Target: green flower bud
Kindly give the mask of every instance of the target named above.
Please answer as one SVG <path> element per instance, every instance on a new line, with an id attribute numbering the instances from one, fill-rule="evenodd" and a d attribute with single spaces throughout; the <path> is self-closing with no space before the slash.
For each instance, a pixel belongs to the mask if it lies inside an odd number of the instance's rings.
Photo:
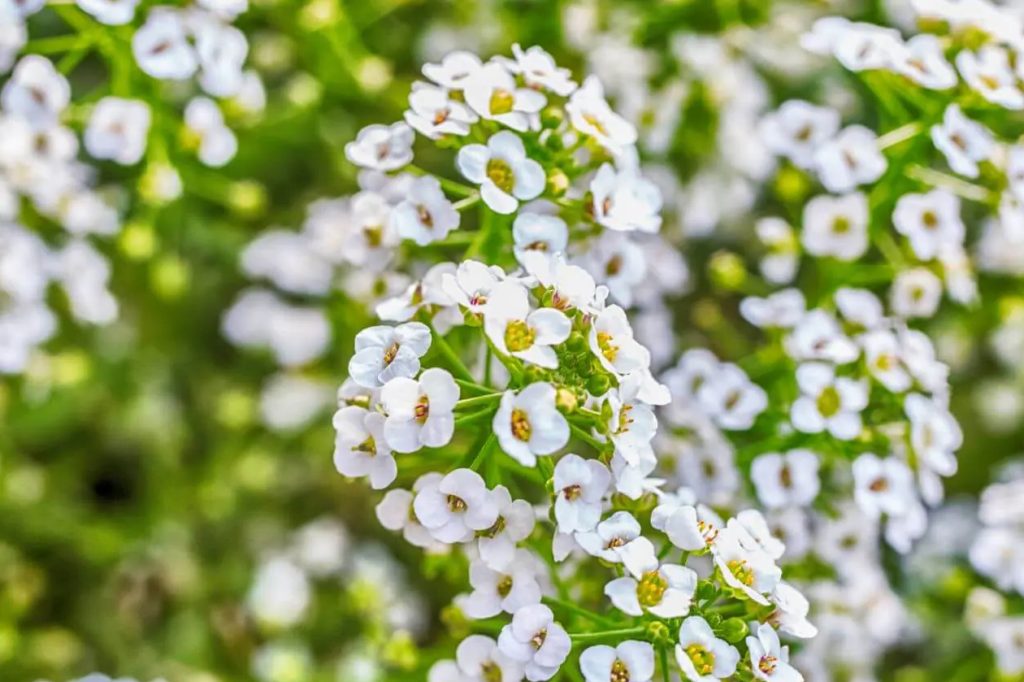
<path id="1" fill-rule="evenodd" d="M 736 643 L 741 641 L 746 637 L 749 632 L 748 626 L 743 619 L 737 617 L 733 617 L 722 622 L 717 631 L 722 638 L 731 643 Z"/>
<path id="2" fill-rule="evenodd" d="M 588 379 L 587 386 L 590 393 L 596 396 L 600 396 L 605 394 L 609 390 L 611 383 L 607 375 L 604 372 L 592 374 Z"/>
<path id="3" fill-rule="evenodd" d="M 719 251 L 712 255 L 709 265 L 709 272 L 712 282 L 717 286 L 727 290 L 734 291 L 739 289 L 747 279 L 747 270 L 741 258 L 736 254 L 726 251 Z"/>

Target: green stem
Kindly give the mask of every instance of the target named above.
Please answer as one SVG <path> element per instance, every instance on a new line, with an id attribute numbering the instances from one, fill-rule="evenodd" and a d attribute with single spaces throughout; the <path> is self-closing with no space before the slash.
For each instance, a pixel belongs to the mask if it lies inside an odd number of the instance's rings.
<path id="1" fill-rule="evenodd" d="M 497 443 L 497 439 L 494 433 L 491 433 L 469 466 L 470 469 L 474 471 L 478 471 L 484 462 L 487 456 Z"/>
<path id="2" fill-rule="evenodd" d="M 580 633 L 570 633 L 569 637 L 574 644 L 579 644 L 610 639 L 617 639 L 645 634 L 647 630 L 646 626 L 637 626 L 630 628 L 614 629 L 600 632 Z"/>
<path id="3" fill-rule="evenodd" d="M 31 40 L 25 44 L 23 49 L 26 53 L 47 54 L 66 52 L 86 47 L 92 44 L 92 40 L 91 36 L 86 36 L 76 33 Z"/>
<path id="4" fill-rule="evenodd" d="M 937 187 L 941 187 L 965 199 L 986 204 L 995 204 L 997 199 L 995 193 L 981 186 L 965 181 L 958 177 L 918 165 L 911 165 L 906 170 L 907 176 Z"/>
<path id="5" fill-rule="evenodd" d="M 443 190 L 451 194 L 461 197 L 472 197 L 474 194 L 479 200 L 479 194 L 476 188 L 445 178 L 429 172 L 417 166 L 411 164 L 402 169 L 417 176 L 431 176 L 436 178 L 439 182 Z"/>
<path id="6" fill-rule="evenodd" d="M 481 199 L 480 194 L 475 194 L 453 203 L 454 210 L 460 211 L 471 207 L 477 204 Z"/>
<path id="7" fill-rule="evenodd" d="M 455 410 L 464 410 L 492 403 L 501 399 L 503 393 L 499 392 L 458 400 L 454 407 Z"/>
<path id="8" fill-rule="evenodd" d="M 596 439 L 590 434 L 575 424 L 570 421 L 570 430 L 577 438 L 583 441 L 599 452 L 604 451 L 606 444 Z"/>
<path id="9" fill-rule="evenodd" d="M 479 411 L 457 417 L 454 421 L 454 423 L 457 428 L 474 422 L 482 418 L 488 417 L 494 414 L 495 411 L 489 407 Z"/>
<path id="10" fill-rule="evenodd" d="M 475 382 L 457 378 L 454 381 L 462 388 L 481 394 L 489 394 L 493 392 L 493 389 Z"/>
<path id="11" fill-rule="evenodd" d="M 660 665 L 662 672 L 664 682 L 670 682 L 671 679 L 669 667 L 668 650 L 667 646 L 660 646 L 659 651 Z"/>
<path id="12" fill-rule="evenodd" d="M 552 597 L 543 597 L 542 601 L 549 606 L 578 615 L 604 627 L 614 627 L 618 624 L 598 614 L 567 601 Z"/>
<path id="13" fill-rule="evenodd" d="M 924 129 L 921 123 L 915 121 L 896 128 L 878 137 L 877 144 L 879 150 L 883 150 L 912 138 L 923 132 Z"/>
<path id="14" fill-rule="evenodd" d="M 450 368 L 455 376 L 469 382 L 475 382 L 475 378 L 449 344 L 444 337 L 440 335 L 429 321 L 427 321 L 432 337 L 432 344 L 450 365 Z"/>

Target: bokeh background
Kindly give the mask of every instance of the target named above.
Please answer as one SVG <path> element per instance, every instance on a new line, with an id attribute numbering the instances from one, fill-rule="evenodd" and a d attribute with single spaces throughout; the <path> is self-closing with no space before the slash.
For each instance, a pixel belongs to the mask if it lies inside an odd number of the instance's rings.
<path id="1" fill-rule="evenodd" d="M 747 61 L 767 86 L 772 107 L 794 95 L 854 107 L 858 86 L 827 61 L 795 56 L 794 36 L 822 14 L 836 14 L 888 23 L 906 11 L 898 2 L 771 2 L 759 0 L 599 1 L 258 0 L 235 22 L 251 39 L 249 62 L 264 79 L 268 103 L 259 116 L 240 111 L 227 119 L 239 138 L 239 154 L 218 172 L 182 162 L 185 195 L 164 207 L 135 211 L 119 236 L 97 246 L 115 261 L 111 286 L 121 306 L 118 322 L 98 329 L 64 323 L 21 376 L 0 377 L 0 680 L 64 680 L 96 669 L 175 682 L 264 679 L 276 682 L 422 679 L 423 665 L 459 626 L 443 608 L 463 580 L 458 566 L 428 557 L 380 529 L 373 515 L 374 497 L 361 485 L 348 483 L 333 469 L 330 409 L 355 333 L 372 319 L 339 288 L 324 301 L 334 335 L 328 354 L 302 371 L 314 388 L 307 409 L 265 391 L 277 367 L 270 354 L 237 349 L 222 334 L 222 315 L 248 283 L 237 262 L 244 245 L 268 227 L 299 225 L 310 201 L 355 192 L 357 177 L 342 148 L 364 124 L 399 120 L 420 65 L 455 48 L 505 54 L 513 43 L 540 44 L 578 74 L 615 58 L 624 78 L 647 90 L 632 118 L 653 125 L 665 117 L 663 161 L 685 185 L 719 153 L 712 141 L 727 103 L 711 51 L 721 50 Z M 940 350 L 953 366 L 953 409 L 965 431 L 960 471 L 947 485 L 950 497 L 981 490 L 997 467 L 1021 449 L 1021 382 L 1010 360 L 1024 353 L 1024 335 L 1004 327 L 1024 306 L 1019 280 L 990 277 L 985 284 L 995 305 L 945 309 L 930 325 Z M 668 229 L 684 233 L 690 280 L 675 300 L 680 346 L 704 345 L 727 355 L 741 349 L 747 329 L 734 313 L 740 294 L 712 272 L 715 257 L 753 241 L 749 218 L 711 211 L 712 230 L 699 230 L 679 217 Z M 100 54 L 88 54 L 70 74 L 76 102 L 84 103 L 110 67 Z M 919 680 L 925 653 L 894 651 L 886 677 Z M 261 586 L 277 584 L 307 598 L 305 604 L 276 604 L 269 615 L 256 606 Z M 33 39 L 67 31 L 60 12 L 46 9 L 29 20 Z M 705 67 L 666 58 L 682 41 L 709 55 Z M 103 184 L 138 183 L 138 178 L 112 165 L 99 167 Z M 275 556 L 301 556 L 302 576 L 273 571 Z M 754 191 L 756 203 L 778 202 L 778 187 Z M 684 81 L 685 93 L 661 100 L 653 97 Z M 871 111 L 850 113 L 870 121 Z"/>

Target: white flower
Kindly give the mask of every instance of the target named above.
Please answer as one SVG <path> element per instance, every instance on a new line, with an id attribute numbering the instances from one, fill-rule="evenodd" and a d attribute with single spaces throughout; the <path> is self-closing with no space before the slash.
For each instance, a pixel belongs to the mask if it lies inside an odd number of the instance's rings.
<path id="1" fill-rule="evenodd" d="M 439 334 L 445 334 L 451 327 L 462 323 L 463 317 L 455 301 L 450 298 L 444 289 L 443 282 L 445 276 L 455 274 L 456 266 L 449 262 L 441 262 L 430 267 L 420 279 L 411 283 L 402 293 L 382 301 L 375 306 L 374 311 L 380 319 L 387 321 L 405 322 L 411 319 L 421 310 L 431 311 L 431 322 Z"/>
<path id="2" fill-rule="evenodd" d="M 568 242 L 568 228 L 564 220 L 558 217 L 539 213 L 523 212 L 517 215 L 513 223 L 513 238 L 517 259 L 523 262 L 522 254 L 528 252 L 536 252 L 547 254 L 564 253 Z"/>
<path id="3" fill-rule="evenodd" d="M 521 608 L 514 615 L 511 623 L 503 627 L 498 640 L 499 650 L 507 657 L 522 664 L 526 678 L 532 682 L 538 682 L 553 678 L 571 650 L 571 643 L 568 635 L 562 626 L 554 621 L 553 614 L 547 606 L 537 604 Z"/>
<path id="4" fill-rule="evenodd" d="M 1024 673 L 1024 618 L 1019 617 L 999 617 L 984 621 L 979 627 L 979 635 L 994 651 L 996 658 L 996 666 L 1003 675 L 1010 678 Z"/>
<path id="5" fill-rule="evenodd" d="M 500 651 L 497 642 L 492 638 L 482 635 L 470 635 L 460 643 L 456 649 L 456 660 L 453 668 L 443 675 L 429 677 L 429 682 L 521 682 L 524 673 L 521 664 L 511 659 Z"/>
<path id="6" fill-rule="evenodd" d="M 684 675 L 692 682 L 711 682 L 732 676 L 735 672 L 740 656 L 737 649 L 723 640 L 716 637 L 706 620 L 698 616 L 691 616 L 684 620 L 680 628 L 678 642 L 675 648 L 676 659 Z"/>
<path id="7" fill-rule="evenodd" d="M 415 179 L 409 190 L 408 197 L 396 206 L 390 214 L 392 229 L 403 238 L 413 240 L 416 244 L 423 246 L 445 238 L 451 230 L 458 228 L 461 216 L 442 191 L 438 180 L 430 175 Z"/>
<path id="8" fill-rule="evenodd" d="M 309 206 L 303 232 L 309 236 L 312 245 L 323 257 L 336 264 L 347 263 L 362 268 L 382 270 L 393 255 L 393 248 L 401 239 L 391 228 L 390 214 L 391 206 L 383 195 L 373 191 L 362 191 L 347 199 L 320 199 Z"/>
<path id="9" fill-rule="evenodd" d="M 358 134 L 355 140 L 345 145 L 345 156 L 355 165 L 365 168 L 382 171 L 391 171 L 404 167 L 412 161 L 413 157 L 412 145 L 415 137 L 412 129 L 405 122 L 398 122 L 390 125 L 374 124 L 364 127 Z"/>
<path id="10" fill-rule="evenodd" d="M 773 561 L 781 558 L 785 551 L 785 545 L 781 540 L 773 535 L 767 521 L 761 512 L 755 509 L 747 509 L 740 512 L 726 523 L 726 530 L 728 535 L 735 538 L 745 550 L 761 552 Z"/>
<path id="11" fill-rule="evenodd" d="M 572 94 L 565 108 L 570 117 L 570 122 L 577 131 L 594 138 L 603 146 L 614 153 L 636 142 L 638 133 L 633 125 L 614 112 L 605 100 L 603 86 L 596 76 L 591 75 L 587 77 L 582 86 Z"/>
<path id="12" fill-rule="evenodd" d="M 174 9 L 162 7 L 151 10 L 144 24 L 134 34 L 132 40 L 133 53 L 140 69 L 151 77 L 168 80 L 181 80 L 189 78 L 197 71 L 199 64 L 197 55 L 188 39 L 188 32 L 183 15 Z"/>
<path id="13" fill-rule="evenodd" d="M 260 565 L 246 599 L 247 607 L 259 621 L 272 626 L 287 627 L 298 623 L 306 613 L 311 598 L 311 588 L 305 572 L 287 557 L 277 556 L 271 558 Z"/>
<path id="14" fill-rule="evenodd" d="M 488 337 L 500 353 L 513 356 L 544 368 L 553 369 L 558 368 L 558 359 L 553 347 L 565 341 L 571 333 L 572 323 L 564 313 L 554 308 L 542 308 L 531 310 L 527 291 L 520 283 L 509 281 L 497 285 L 490 293 L 484 312 L 484 329 Z"/>
<path id="15" fill-rule="evenodd" d="M 849 29 L 837 36 L 833 51 L 836 58 L 843 66 L 852 71 L 858 71 L 890 68 L 893 56 L 899 54 L 902 48 L 902 38 L 896 30 L 865 23 L 854 23 L 849 25 Z"/>
<path id="16" fill-rule="evenodd" d="M 818 147 L 814 154 L 814 162 L 821 182 L 830 192 L 839 193 L 847 192 L 861 185 L 873 183 L 880 178 L 887 168 L 887 161 L 878 148 L 876 134 L 865 126 L 852 125 L 843 129 L 837 136 Z"/>
<path id="17" fill-rule="evenodd" d="M 490 62 L 477 69 L 465 82 L 463 88 L 466 103 L 483 119 L 496 121 L 519 132 L 524 132 L 531 128 L 531 123 L 547 101 L 543 94 L 530 88 L 518 87 L 512 74 L 499 62 Z"/>
<path id="18" fill-rule="evenodd" d="M 758 679 L 768 682 L 802 682 L 803 676 L 788 663 L 788 650 L 781 646 L 777 633 L 771 625 L 763 623 L 758 626 L 755 636 L 748 636 L 746 640 L 750 656 L 751 666 L 754 676 Z"/>
<path id="19" fill-rule="evenodd" d="M 691 504 L 680 504 L 674 501 L 669 501 L 661 504 L 652 511 L 651 526 L 665 533 L 672 544 L 685 551 L 701 551 L 713 545 L 723 525 L 721 519 L 706 507 L 697 508 Z"/>
<path id="20" fill-rule="evenodd" d="M 364 329 L 357 334 L 355 340 L 355 353 L 349 362 L 348 373 L 359 385 L 369 388 L 380 387 L 395 377 L 414 377 L 420 370 L 420 358 L 427 352 L 431 342 L 430 330 L 426 325 L 416 322 L 410 322 L 393 327 L 385 325 L 374 326 Z"/>
<path id="21" fill-rule="evenodd" d="M 895 314 L 905 319 L 915 317 L 931 317 L 937 309 L 941 300 L 942 292 L 942 282 L 935 274 L 925 267 L 917 267 L 900 272 L 892 284 L 890 305 Z"/>
<path id="22" fill-rule="evenodd" d="M 144 102 L 113 97 L 105 97 L 98 102 L 92 111 L 84 136 L 84 144 L 89 154 L 98 159 L 109 159 L 123 165 L 132 165 L 138 162 L 145 152 L 151 117 L 149 106 Z"/>
<path id="23" fill-rule="evenodd" d="M 478 118 L 464 103 L 451 99 L 446 89 L 418 82 L 413 84 L 409 97 L 409 108 L 404 115 L 406 122 L 413 128 L 428 138 L 436 139 L 446 135 L 465 136 Z"/>
<path id="24" fill-rule="evenodd" d="M 385 488 L 393 482 L 397 474 L 397 466 L 384 434 L 384 415 L 356 406 L 346 406 L 336 412 L 332 422 L 336 431 L 334 458 L 335 467 L 341 474 L 351 477 L 369 477 L 371 485 L 375 490 Z"/>
<path id="25" fill-rule="evenodd" d="M 223 318 L 222 325 L 225 336 L 233 343 L 240 346 L 267 346 L 272 350 L 278 363 L 287 366 L 301 365 L 320 356 L 329 344 L 331 337 L 330 326 L 323 311 L 317 308 L 289 305 L 270 292 L 256 289 L 251 289 L 242 293 Z"/>
<path id="26" fill-rule="evenodd" d="M 783 284 L 791 282 L 795 276 L 799 261 L 799 245 L 793 228 L 783 219 L 774 217 L 760 218 L 755 224 L 755 231 L 759 240 L 764 244 L 768 251 L 761 260 L 759 268 L 763 276 L 770 282 L 776 284 Z"/>
<path id="27" fill-rule="evenodd" d="M 71 93 L 68 82 L 45 57 L 30 54 L 23 57 L 17 64 L 0 93 L 0 104 L 5 112 L 19 117 L 30 124 L 34 129 L 43 130 L 56 124 L 60 115 L 69 104 Z"/>
<path id="28" fill-rule="evenodd" d="M 459 264 L 454 274 L 445 272 L 442 276 L 442 287 L 445 293 L 458 304 L 466 308 L 474 314 L 483 314 L 492 291 L 505 277 L 504 271 L 499 266 L 488 266 L 478 261 L 468 260 Z"/>
<path id="29" fill-rule="evenodd" d="M 600 312 L 592 321 L 589 336 L 589 347 L 605 369 L 621 376 L 639 370 L 648 369 L 650 362 L 649 351 L 633 338 L 633 331 L 623 309 L 616 305 L 611 305 Z"/>
<path id="30" fill-rule="evenodd" d="M 770 510 L 789 506 L 809 506 L 820 490 L 820 482 L 818 474 L 819 462 L 817 455 L 809 450 L 803 449 L 795 449 L 784 454 L 770 453 L 758 456 L 751 464 L 751 479 L 755 486 L 759 500 Z"/>
<path id="31" fill-rule="evenodd" d="M 936 148 L 943 153 L 951 169 L 955 172 L 970 178 L 975 178 L 979 175 L 978 163 L 988 159 L 993 152 L 994 144 L 991 133 L 983 126 L 966 117 L 957 104 L 950 104 L 945 110 L 942 123 L 931 128 L 931 138 Z"/>
<path id="32" fill-rule="evenodd" d="M 902 349 L 898 338 L 893 332 L 887 329 L 875 329 L 858 336 L 858 342 L 864 350 L 865 364 L 870 374 L 891 392 L 899 393 L 907 390 L 912 385 L 912 379 L 906 368 L 902 358 Z"/>
<path id="33" fill-rule="evenodd" d="M 857 192 L 838 196 L 817 196 L 810 200 L 804 208 L 803 219 L 802 242 L 808 253 L 817 256 L 831 256 L 843 261 L 851 261 L 864 254 L 868 246 L 868 224 L 869 216 L 867 198 L 863 193 Z"/>
<path id="34" fill-rule="evenodd" d="M 859 355 L 859 350 L 854 342 L 844 334 L 838 322 L 832 314 L 820 309 L 816 309 L 808 312 L 787 337 L 785 343 L 787 351 L 795 360 L 823 360 L 839 364 L 844 364 L 854 361 Z"/>
<path id="35" fill-rule="evenodd" d="M 526 387 L 517 394 L 510 390 L 503 395 L 493 421 L 493 428 L 503 451 L 525 466 L 536 466 L 536 456 L 550 455 L 565 446 L 569 438 L 569 425 L 565 418 L 557 409 L 555 403 L 556 388 L 545 382 L 537 382 Z"/>
<path id="36" fill-rule="evenodd" d="M 193 36 L 200 67 L 199 84 L 205 92 L 215 97 L 233 97 L 241 91 L 245 79 L 244 65 L 248 50 L 248 43 L 245 35 L 242 31 L 215 18 L 208 16 L 198 20 L 193 20 Z"/>
<path id="37" fill-rule="evenodd" d="M 579 261 L 596 279 L 606 286 L 612 298 L 624 306 L 632 305 L 635 289 L 650 275 L 646 257 L 640 246 L 625 233 L 606 230 L 591 246 L 589 250 Z"/>
<path id="38" fill-rule="evenodd" d="M 945 244 L 961 245 L 965 237 L 965 228 L 960 216 L 960 203 L 956 195 L 942 189 L 936 189 L 924 194 L 907 194 L 900 197 L 893 212 L 893 224 L 896 230 L 907 237 L 916 256 L 925 261 L 936 258 Z"/>
<path id="39" fill-rule="evenodd" d="M 655 671 L 655 659 L 653 646 L 647 642 L 627 640 L 614 647 L 603 645 L 592 646 L 583 651 L 580 656 L 580 668 L 586 682 L 651 682 Z"/>
<path id="40" fill-rule="evenodd" d="M 419 521 L 437 540 L 447 543 L 465 542 L 472 538 L 475 532 L 484 531 L 492 527 L 498 519 L 498 507 L 480 475 L 470 469 L 462 468 L 451 472 L 435 482 L 430 482 L 417 492 L 412 506 Z"/>
<path id="41" fill-rule="evenodd" d="M 334 280 L 334 267 L 313 250 L 307 235 L 283 230 L 269 230 L 264 232 L 246 246 L 241 255 L 242 270 L 250 277 L 269 279 L 279 288 L 290 292 L 320 296 L 325 295 L 332 287 Z"/>
<path id="42" fill-rule="evenodd" d="M 776 292 L 765 298 L 750 296 L 743 299 L 740 304 L 740 313 L 749 322 L 755 326 L 763 328 L 792 328 L 802 319 L 806 310 L 806 301 L 802 292 L 798 289 L 791 288 Z"/>
<path id="43" fill-rule="evenodd" d="M 113 26 L 127 24 L 133 20 L 139 0 L 75 0 L 78 7 L 92 16 L 100 23 Z"/>
<path id="44" fill-rule="evenodd" d="M 942 90 L 954 87 L 958 83 L 956 73 L 945 57 L 941 43 L 937 36 L 929 34 L 917 34 L 905 42 L 904 49 L 895 51 L 892 65 L 895 70 L 921 86 L 932 90 Z"/>
<path id="45" fill-rule="evenodd" d="M 1024 94 L 1018 86 L 1007 49 L 998 45 L 988 44 L 980 47 L 977 51 L 963 50 L 956 55 L 956 65 L 968 86 L 980 94 L 990 102 L 1011 110 L 1024 109 Z"/>
<path id="46" fill-rule="evenodd" d="M 492 491 L 493 499 L 498 508 L 498 519 L 490 529 L 477 532 L 479 554 L 482 560 L 490 567 L 497 570 L 503 569 L 514 557 L 517 543 L 528 538 L 534 529 L 535 517 L 532 506 L 525 500 L 512 500 L 510 493 L 504 486 L 498 485 Z"/>
<path id="47" fill-rule="evenodd" d="M 640 617 L 646 611 L 660 618 L 674 618 L 684 616 L 689 613 L 698 578 L 697 573 L 688 567 L 672 564 L 659 564 L 656 558 L 651 557 L 648 562 L 631 568 L 630 575 L 615 579 L 606 584 L 604 592 L 618 609 L 629 615 Z"/>
<path id="48" fill-rule="evenodd" d="M 916 393 L 907 395 L 904 405 L 905 411 L 911 423 L 911 444 L 920 459 L 936 469 L 940 469 L 940 463 L 948 460 L 949 456 L 962 445 L 963 438 L 961 429 L 949 409 L 941 405 L 935 400 Z M 954 460 L 942 467 L 947 469 L 943 475 L 951 475 L 955 470 L 956 465 Z"/>
<path id="49" fill-rule="evenodd" d="M 775 154 L 786 157 L 797 166 L 807 170 L 814 165 L 814 154 L 820 146 L 835 135 L 839 128 L 840 122 L 839 113 L 831 108 L 819 107 L 802 100 L 789 100 L 781 105 L 778 110 L 765 116 L 760 123 L 758 134 L 765 145 Z"/>
<path id="50" fill-rule="evenodd" d="M 384 428 L 384 434 L 389 446 L 395 451 L 404 453 L 413 452 L 423 447 L 441 447 L 450 442 L 454 431 L 454 419 L 453 410 L 461 391 L 449 372 L 440 368 L 430 368 L 422 372 L 418 380 L 400 376 L 390 379 L 381 389 L 380 400 L 387 417 Z"/>
<path id="51" fill-rule="evenodd" d="M 853 464 L 853 472 L 855 487 L 855 500 L 862 511 L 872 519 L 877 519 L 883 513 L 893 517 L 903 516 L 915 502 L 912 473 L 905 463 L 894 457 L 881 458 L 871 453 L 866 453 L 857 458 Z"/>
<path id="52" fill-rule="evenodd" d="M 598 524 L 594 530 L 575 533 L 575 540 L 589 555 L 598 557 L 610 563 L 622 563 L 629 567 L 647 565 L 655 554 L 653 544 L 641 535 L 641 526 L 632 514 L 620 510 Z"/>
<path id="53" fill-rule="evenodd" d="M 639 371 L 629 375 L 623 380 L 618 391 L 610 391 L 608 395 L 608 404 L 611 408 L 607 423 L 608 427 L 607 435 L 612 441 L 616 450 L 630 466 L 636 466 L 641 458 L 653 456 L 651 442 L 657 430 L 657 420 L 651 407 L 639 400 L 639 393 L 642 389 L 643 372 Z"/>
<path id="54" fill-rule="evenodd" d="M 884 320 L 884 313 L 881 302 L 873 293 L 865 289 L 842 287 L 834 294 L 834 301 L 839 312 L 846 322 L 868 329 L 876 327 L 882 324 Z"/>
<path id="55" fill-rule="evenodd" d="M 592 199 L 591 209 L 594 220 L 603 226 L 616 231 L 638 231 L 652 234 L 659 230 L 662 220 L 660 214 L 662 206 L 662 199 L 660 191 L 656 185 L 640 175 L 637 169 L 633 168 L 618 171 L 610 164 L 603 164 L 590 184 L 590 191 Z"/>
<path id="56" fill-rule="evenodd" d="M 836 376 L 834 367 L 825 363 L 810 362 L 802 364 L 797 368 L 796 377 L 801 395 L 792 405 L 791 422 L 797 430 L 807 433 L 819 433 L 826 430 L 834 437 L 843 440 L 851 440 L 860 433 L 862 426 L 860 413 L 868 404 L 868 388 L 865 381 Z"/>
<path id="57" fill-rule="evenodd" d="M 533 88 L 538 88 L 551 91 L 560 97 L 568 97 L 576 88 L 576 83 L 572 78 L 572 71 L 559 67 L 555 62 L 554 58 L 538 45 L 534 45 L 525 49 L 519 47 L 519 43 L 513 43 L 512 48 L 512 54 L 515 59 L 508 59 L 504 57 L 495 57 L 511 72 L 522 76 L 527 85 Z"/>
<path id="58" fill-rule="evenodd" d="M 600 519 L 603 498 L 611 482 L 611 475 L 607 467 L 597 460 L 587 459 L 570 453 L 560 459 L 554 469 L 554 490 L 556 497 L 554 505 L 554 512 L 559 531 L 567 533 L 593 530 Z"/>
<path id="59" fill-rule="evenodd" d="M 228 163 L 237 153 L 237 139 L 233 132 L 225 125 L 222 113 L 215 102 L 205 97 L 194 97 L 186 107 L 184 116 L 186 125 L 199 139 L 198 157 L 203 164 L 213 167 L 220 167 Z"/>
<path id="60" fill-rule="evenodd" d="M 484 619 L 493 617 L 503 612 L 513 614 L 523 607 L 541 602 L 542 593 L 538 578 L 538 560 L 526 550 L 520 549 L 514 552 L 512 561 L 496 571 L 480 559 L 470 563 L 469 582 L 473 589 L 471 593 L 458 600 L 459 607 L 470 619 Z"/>
<path id="61" fill-rule="evenodd" d="M 470 181 L 481 185 L 481 197 L 488 207 L 500 214 L 510 214 L 516 211 L 520 200 L 534 199 L 544 191 L 546 179 L 544 171 L 540 164 L 527 157 L 523 143 L 519 136 L 510 131 L 501 131 L 491 136 L 486 145 L 474 144 L 463 146 L 457 155 L 457 164 L 461 173 Z"/>
<path id="62" fill-rule="evenodd" d="M 434 539 L 430 533 L 418 520 L 413 509 L 414 495 L 426 485 L 435 485 L 442 479 L 442 473 L 432 472 L 420 477 L 416 482 L 412 491 L 397 488 L 388 491 L 378 504 L 375 510 L 377 518 L 384 528 L 396 532 L 401 531 L 405 540 L 414 546 L 426 549 L 439 549 L 447 546 Z"/>
<path id="63" fill-rule="evenodd" d="M 785 633 L 798 638 L 807 639 L 815 637 L 819 631 L 807 618 L 810 608 L 810 604 L 807 598 L 798 590 L 782 580 L 776 587 L 770 598 L 772 602 L 776 607 L 776 611 L 769 616 L 769 623 Z"/>
<path id="64" fill-rule="evenodd" d="M 469 79 L 483 66 L 478 56 L 468 51 L 454 51 L 444 56 L 440 64 L 427 63 L 421 68 L 424 76 L 436 83 L 452 90 L 461 90 Z"/>
<path id="65" fill-rule="evenodd" d="M 732 363 L 720 363 L 716 372 L 703 382 L 697 392 L 698 401 L 719 427 L 728 430 L 745 430 L 750 428 L 756 419 L 767 407 L 767 395 L 763 389 L 751 381 L 740 367 Z"/>

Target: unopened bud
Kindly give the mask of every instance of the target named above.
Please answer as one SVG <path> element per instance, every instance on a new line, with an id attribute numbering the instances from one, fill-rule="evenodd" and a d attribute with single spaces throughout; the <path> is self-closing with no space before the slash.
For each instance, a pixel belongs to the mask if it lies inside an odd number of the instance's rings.
<path id="1" fill-rule="evenodd" d="M 745 638 L 749 632 L 748 625 L 740 618 L 734 617 L 725 620 L 721 624 L 718 631 L 722 638 L 731 643 L 735 643 L 739 642 Z"/>
<path id="2" fill-rule="evenodd" d="M 556 406 L 561 411 L 570 413 L 574 411 L 578 405 L 575 393 L 567 388 L 562 387 L 556 390 L 556 396 L 555 400 Z"/>
<path id="3" fill-rule="evenodd" d="M 567 175 L 560 169 L 556 168 L 549 172 L 547 179 L 547 189 L 550 194 L 557 196 L 563 195 L 567 190 L 569 186 L 569 180 Z"/>
<path id="4" fill-rule="evenodd" d="M 747 276 L 747 270 L 742 260 L 737 254 L 726 251 L 719 251 L 712 255 L 709 265 L 709 272 L 712 282 L 719 287 L 732 291 L 738 290 L 745 283 Z"/>

